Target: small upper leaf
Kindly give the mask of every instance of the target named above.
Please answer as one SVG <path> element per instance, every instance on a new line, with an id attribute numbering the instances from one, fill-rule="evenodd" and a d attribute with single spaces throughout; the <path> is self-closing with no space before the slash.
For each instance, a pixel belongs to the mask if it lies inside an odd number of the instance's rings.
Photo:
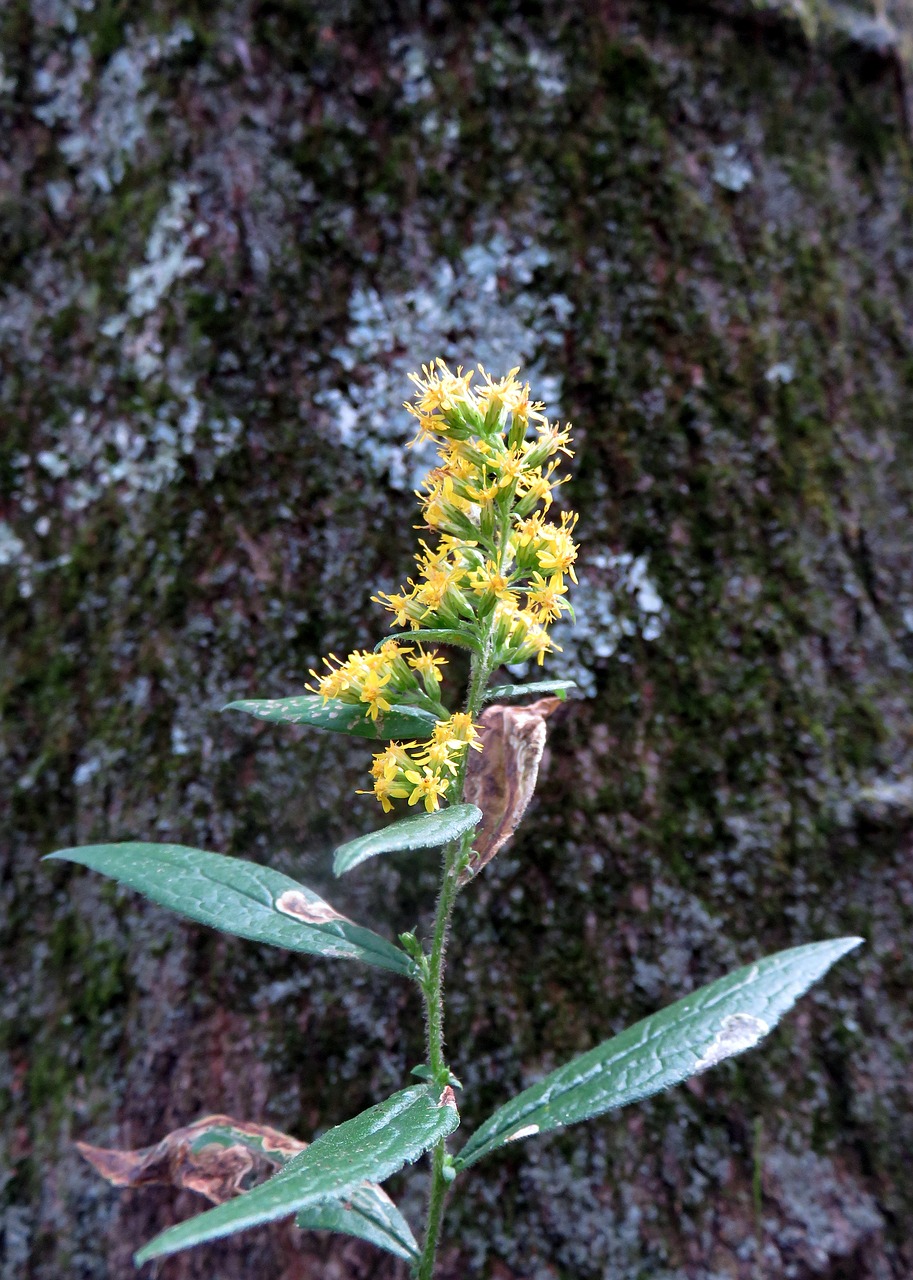
<path id="1" fill-rule="evenodd" d="M 418 707 L 398 705 L 373 720 L 368 716 L 366 704 L 349 703 L 333 698 L 325 699 L 320 695 L 302 695 L 278 699 L 234 701 L 226 705 L 222 710 L 239 710 L 265 721 L 308 725 L 321 729 L 349 734 L 373 740 L 400 740 L 429 738 L 438 719 L 432 712 Z"/>
<path id="2" fill-rule="evenodd" d="M 455 1163 L 458 1169 L 466 1168 L 506 1143 L 581 1121 L 666 1089 L 758 1043 L 794 1003 L 836 961 L 863 940 L 856 938 L 843 938 L 782 951 L 743 968 L 695 992 L 559 1068 L 497 1110 L 470 1139 Z"/>
<path id="3" fill-rule="evenodd" d="M 568 691 L 577 687 L 576 682 L 569 680 L 560 680 L 550 681 L 546 680 L 522 684 L 508 684 L 496 686 L 486 689 L 484 696 L 485 702 L 501 702 L 520 699 L 529 696 L 539 696 L 545 694 L 552 694 L 560 699 L 564 700 Z"/>
<path id="4" fill-rule="evenodd" d="M 375 646 L 375 650 L 379 650 L 390 641 L 409 641 L 422 644 L 442 643 L 465 648 L 477 653 L 481 653 L 481 648 L 477 640 L 469 633 L 454 629 L 420 629 L 395 633 L 386 637 Z"/>
<path id="5" fill-rule="evenodd" d="M 341 875 L 368 859 L 381 853 L 437 847 L 456 839 L 477 825 L 482 820 L 482 811 L 473 804 L 461 804 L 397 821 L 379 830 L 345 843 L 336 850 L 333 864 L 335 875 Z"/>
<path id="6" fill-rule="evenodd" d="M 345 918 L 313 892 L 276 870 L 247 861 L 179 845 L 131 842 L 64 849 L 47 857 L 78 863 L 106 875 L 141 892 L 159 904 L 199 922 L 236 935 L 296 951 L 329 957 L 358 959 L 375 966 L 414 977 L 417 969 L 412 959 L 396 945 Z"/>
<path id="7" fill-rule="evenodd" d="M 366 1182 L 347 1192 L 343 1200 L 326 1201 L 309 1206 L 296 1214 L 296 1226 L 310 1230 L 327 1230 L 351 1235 L 368 1241 L 398 1257 L 414 1262 L 419 1255 L 419 1248 L 408 1223 L 385 1191 L 374 1183 Z"/>
<path id="8" fill-rule="evenodd" d="M 136 1255 L 137 1264 L 262 1223 L 282 1218 L 314 1204 L 344 1198 L 363 1181 L 382 1182 L 459 1126 L 459 1118 L 452 1090 L 422 1083 L 403 1090 L 352 1119 L 326 1132 L 267 1182 L 240 1197 L 163 1232 Z"/>

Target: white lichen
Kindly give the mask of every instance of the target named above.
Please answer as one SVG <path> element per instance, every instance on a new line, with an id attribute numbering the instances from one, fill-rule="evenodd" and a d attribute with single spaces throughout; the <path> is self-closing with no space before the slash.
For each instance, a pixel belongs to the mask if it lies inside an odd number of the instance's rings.
<path id="1" fill-rule="evenodd" d="M 622 553 L 595 552 L 584 556 L 578 571 L 579 584 L 570 597 L 574 608 L 575 620 L 566 618 L 555 624 L 550 634 L 563 651 L 548 655 L 548 674 L 553 677 L 573 679 L 587 696 L 596 693 L 596 670 L 615 654 L 624 639 L 639 634 L 643 640 L 654 641 L 662 634 L 666 621 L 666 609 L 657 588 L 650 575 L 647 556 Z"/>
<path id="2" fill-rule="evenodd" d="M 534 295 L 528 288 L 537 273 L 551 265 L 548 251 L 527 237 L 513 240 L 497 232 L 466 249 L 457 261 L 435 260 L 411 289 L 385 292 L 369 286 L 356 289 L 349 302 L 350 326 L 345 340 L 330 352 L 336 364 L 336 384 L 320 391 L 314 399 L 327 410 L 340 443 L 357 450 L 359 462 L 395 489 L 412 490 L 433 462 L 434 450 L 428 447 L 404 451 L 403 444 L 414 435 L 414 424 L 402 406 L 411 389 L 407 376 L 419 360 L 428 361 L 439 355 L 457 364 L 471 350 L 475 359 L 497 375 L 518 364 L 552 417 L 559 414 L 560 380 L 547 371 L 546 353 L 561 342 L 572 307 L 564 294 Z"/>

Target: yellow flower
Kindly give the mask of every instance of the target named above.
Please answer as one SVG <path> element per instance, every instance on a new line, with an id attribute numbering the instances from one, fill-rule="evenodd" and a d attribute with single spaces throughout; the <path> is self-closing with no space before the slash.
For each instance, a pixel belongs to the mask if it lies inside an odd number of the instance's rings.
<path id="1" fill-rule="evenodd" d="M 510 660 L 514 662 L 523 662 L 535 657 L 539 666 L 543 665 L 545 654 L 553 650 L 561 652 L 561 648 L 551 639 L 542 627 L 536 626 L 528 631 L 523 640 L 517 647 Z"/>
<path id="2" fill-rule="evenodd" d="M 322 675 L 311 668 L 310 674 L 317 682 L 316 686 L 309 684 L 305 686 L 324 697 L 324 702 L 331 698 L 337 698 L 349 690 L 351 683 L 351 675 L 346 663 L 333 668 L 332 662 L 339 663 L 339 659 L 332 654 L 327 658 L 322 659 L 329 670 L 328 674 Z"/>
<path id="3" fill-rule="evenodd" d="M 519 381 L 517 367 L 498 380 L 479 365 L 480 383 L 460 366 L 453 373 L 440 357 L 410 376 L 416 393 L 406 407 L 419 423 L 419 435 L 436 441 L 439 464 L 429 471 L 418 494 L 425 523 L 435 535 L 419 544 L 416 576 L 393 594 L 381 591 L 373 598 L 392 615 L 391 626 L 418 631 L 423 627 L 452 629 L 482 641 L 495 662 L 522 662 L 557 649 L 547 629 L 569 609 L 565 576 L 576 582 L 574 566 L 579 551 L 572 537 L 577 517 L 568 513 L 552 524 L 545 519 L 559 483 L 560 453 L 570 457 L 570 431 L 546 420 L 542 404 L 531 400 L 529 384 Z M 397 707 L 440 706 L 443 658 L 436 652 L 390 640 L 376 650 L 353 651 L 343 663 L 333 655 L 324 661 L 327 670 L 309 686 L 327 701 L 333 697 L 356 707 L 372 722 Z M 437 811 L 465 764 L 467 750 L 483 750 L 480 735 L 468 714 L 460 712 L 436 722 L 427 742 L 391 743 L 372 758 L 373 793 L 385 812 L 391 812 L 397 799 Z"/>
<path id="4" fill-rule="evenodd" d="M 454 745 L 448 742 L 436 742 L 432 740 L 427 745 L 424 751 L 417 757 L 418 763 L 429 766 L 437 773 L 441 774 L 445 768 L 455 777 L 458 772 L 458 760 L 462 755 L 465 748 L 465 744 Z"/>
<path id="5" fill-rule="evenodd" d="M 529 446 L 527 453 L 528 466 L 538 466 L 548 458 L 559 452 L 570 458 L 574 456 L 572 451 L 568 446 L 570 442 L 570 423 L 563 429 L 558 429 L 557 424 L 551 425 L 547 421 L 537 425 L 538 440 Z"/>
<path id="6" fill-rule="evenodd" d="M 408 753 L 408 749 L 418 746 L 416 741 L 404 744 L 390 743 L 384 751 L 374 755 L 371 770 L 372 776 L 376 779 L 382 777 L 392 780 L 408 766 L 411 766 L 413 762 Z"/>
<path id="7" fill-rule="evenodd" d="M 486 415 L 486 421 L 505 410 L 524 423 L 530 419 L 542 419 L 541 410 L 544 406 L 539 402 L 530 403 L 530 383 L 520 384 L 516 377 L 520 367 L 513 368 L 505 377 L 495 382 L 480 364 L 478 369 L 487 384 L 476 392 L 477 402 L 482 413 Z"/>
<path id="8" fill-rule="evenodd" d="M 462 747 L 469 746 L 476 750 L 482 750 L 478 733 L 468 713 L 456 712 L 448 720 L 438 722 L 433 729 L 433 742 L 441 744 L 448 744 L 453 747 Z"/>
<path id="9" fill-rule="evenodd" d="M 451 373 L 446 364 L 438 357 L 433 363 L 422 367 L 424 378 L 415 373 L 408 374 L 409 378 L 418 389 L 417 408 L 423 414 L 434 414 L 452 408 L 454 404 L 469 397 L 469 388 L 474 374 L 473 370 L 463 375 L 462 366 L 458 367 L 456 374 Z M 435 364 L 440 371 L 436 373 Z"/>
<path id="10" fill-rule="evenodd" d="M 416 599 L 429 610 L 438 610 L 444 602 L 458 574 L 452 566 L 446 569 L 442 567 L 437 567 L 427 570 L 426 581 L 416 588 Z"/>
<path id="11" fill-rule="evenodd" d="M 405 628 L 408 623 L 413 629 L 417 629 L 419 625 L 418 619 L 423 611 L 420 607 L 417 611 L 418 618 L 412 614 L 410 610 L 414 603 L 415 597 L 415 588 L 408 593 L 404 591 L 394 596 L 380 591 L 377 596 L 372 597 L 373 601 L 380 604 L 394 614 L 397 627 Z"/>
<path id="12" fill-rule="evenodd" d="M 472 500 L 479 504 L 488 503 L 493 501 L 497 498 L 500 487 L 499 483 L 496 479 L 486 484 L 481 483 L 467 486 L 467 491 Z"/>
<path id="13" fill-rule="evenodd" d="M 511 541 L 517 547 L 525 547 L 539 540 L 545 527 L 542 512 L 537 512 L 528 518 L 520 520 L 515 527 Z"/>
<path id="14" fill-rule="evenodd" d="M 563 513 L 561 527 L 550 524 L 542 525 L 536 547 L 536 555 L 541 568 L 567 573 L 576 584 L 577 580 L 573 565 L 579 551 L 570 534 L 577 521 L 577 514 Z"/>
<path id="15" fill-rule="evenodd" d="M 399 798 L 405 798 L 409 793 L 409 787 L 396 782 L 394 779 L 382 774 L 375 779 L 373 793 L 381 804 L 384 812 L 389 814 L 393 809 L 392 799 Z M 359 791 L 358 794 L 368 794 L 363 791 Z"/>
<path id="16" fill-rule="evenodd" d="M 383 695 L 382 691 L 385 685 L 389 683 L 392 673 L 388 671 L 383 673 L 370 669 L 366 674 L 360 693 L 359 700 L 367 705 L 367 716 L 376 722 L 379 712 L 391 711 L 391 705 Z"/>
<path id="17" fill-rule="evenodd" d="M 423 676 L 430 678 L 439 683 L 443 681 L 443 676 L 437 668 L 447 664 L 447 660 L 438 656 L 436 652 L 430 653 L 420 652 L 417 657 L 407 659 L 408 665 Z"/>
<path id="18" fill-rule="evenodd" d="M 497 599 L 506 601 L 515 599 L 516 593 L 510 584 L 510 578 L 505 576 L 492 561 L 486 561 L 484 568 L 479 568 L 471 571 L 469 575 L 469 584 L 477 594 L 484 594 L 489 593 Z"/>
<path id="19" fill-rule="evenodd" d="M 449 785 L 447 781 L 425 764 L 420 774 L 417 770 L 407 770 L 404 777 L 413 784 L 413 789 L 407 800 L 410 806 L 422 799 L 427 812 L 432 812 L 440 808 L 440 798 L 445 796 Z"/>
<path id="20" fill-rule="evenodd" d="M 527 590 L 526 608 L 540 624 L 548 624 L 558 619 L 563 611 L 570 609 L 570 605 L 563 598 L 568 589 L 560 572 L 554 572 L 547 581 L 539 572 L 533 574 Z"/>
<path id="21" fill-rule="evenodd" d="M 516 449 L 510 451 L 497 461 L 496 465 L 499 473 L 498 487 L 504 489 L 515 483 L 523 474 L 525 467 L 525 457 L 522 450 Z"/>

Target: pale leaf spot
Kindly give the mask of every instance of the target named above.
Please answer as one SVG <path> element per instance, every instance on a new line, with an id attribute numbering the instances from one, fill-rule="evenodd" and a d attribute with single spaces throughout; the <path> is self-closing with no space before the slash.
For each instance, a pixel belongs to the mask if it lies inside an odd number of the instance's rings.
<path id="1" fill-rule="evenodd" d="M 701 1055 L 695 1064 L 695 1072 L 703 1071 L 732 1056 L 751 1048 L 759 1042 L 770 1030 L 769 1024 L 755 1015 L 744 1013 L 736 1013 L 725 1017 L 714 1039 Z"/>
<path id="2" fill-rule="evenodd" d="M 532 1136 L 538 1133 L 541 1127 L 538 1124 L 534 1123 L 520 1128 L 506 1138 L 505 1142 L 510 1142 L 522 1139 L 526 1137 Z"/>
<path id="3" fill-rule="evenodd" d="M 327 924 L 345 919 L 335 909 L 321 900 L 310 900 L 300 890 L 287 890 L 276 900 L 275 905 L 278 911 L 291 917 L 313 925 Z"/>

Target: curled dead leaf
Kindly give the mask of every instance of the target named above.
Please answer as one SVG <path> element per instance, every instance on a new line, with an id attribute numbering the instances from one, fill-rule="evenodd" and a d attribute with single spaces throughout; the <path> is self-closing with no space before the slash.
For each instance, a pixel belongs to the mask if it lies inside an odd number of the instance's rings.
<path id="1" fill-rule="evenodd" d="M 210 1115 L 188 1126 L 172 1132 L 154 1146 L 133 1150 L 105 1149 L 82 1143 L 76 1144 L 78 1150 L 108 1182 L 115 1186 L 130 1187 L 158 1184 L 191 1189 L 218 1205 L 246 1190 L 306 1148 L 308 1144 L 267 1126 L 236 1120 L 224 1115 Z"/>
<path id="2" fill-rule="evenodd" d="M 533 795 L 546 739 L 546 720 L 562 703 L 561 698 L 547 697 L 523 707 L 498 704 L 491 705 L 481 715 L 478 726 L 483 748 L 482 753 L 470 753 L 463 798 L 482 809 L 483 818 L 474 838 L 475 858 L 461 876 L 461 883 L 466 884 L 493 858 L 514 833 Z"/>

